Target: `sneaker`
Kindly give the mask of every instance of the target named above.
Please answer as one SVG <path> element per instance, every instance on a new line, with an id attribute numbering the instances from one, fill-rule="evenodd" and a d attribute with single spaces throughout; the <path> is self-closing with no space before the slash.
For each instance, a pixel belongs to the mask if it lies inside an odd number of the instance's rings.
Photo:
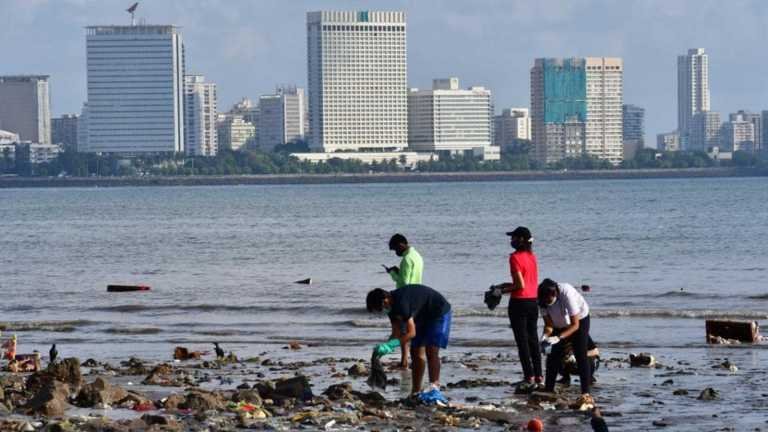
<path id="1" fill-rule="evenodd" d="M 435 388 L 429 389 L 431 390 L 420 393 L 418 397 L 421 402 L 427 405 L 434 405 L 447 406 L 448 402 L 447 398 L 443 395 L 439 389 Z"/>

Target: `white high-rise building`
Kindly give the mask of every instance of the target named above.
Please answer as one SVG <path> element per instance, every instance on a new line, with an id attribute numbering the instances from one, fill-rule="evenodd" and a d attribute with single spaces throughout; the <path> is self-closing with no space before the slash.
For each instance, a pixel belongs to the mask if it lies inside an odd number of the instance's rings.
<path id="1" fill-rule="evenodd" d="M 728 122 L 723 123 L 721 130 L 721 141 L 723 149 L 727 151 L 742 151 L 751 153 L 755 152 L 756 144 L 755 146 L 756 139 L 755 126 L 748 118 L 746 113 L 742 112 L 741 113 L 731 114 Z"/>
<path id="2" fill-rule="evenodd" d="M 530 129 L 531 125 L 528 108 L 507 108 L 502 110 L 501 114 L 494 117 L 494 145 L 499 147 L 510 146 L 514 146 L 523 141 L 529 141 L 531 137 Z"/>
<path id="3" fill-rule="evenodd" d="M 333 152 L 341 150 L 396 150 L 404 148 L 408 145 L 406 39 L 406 17 L 403 11 L 322 11 L 307 13 L 308 73 L 308 85 L 310 136 L 310 148 L 314 151 Z"/>
<path id="4" fill-rule="evenodd" d="M 544 163 L 556 162 L 564 158 L 586 155 L 607 160 L 616 165 L 623 160 L 623 63 L 621 58 L 597 57 L 581 58 L 537 58 L 531 71 L 531 99 L 532 137 L 535 158 Z"/>
<path id="5" fill-rule="evenodd" d="M 458 77 L 445 79 L 435 79 L 431 90 L 412 89 L 408 96 L 408 125 L 409 149 L 422 152 L 439 152 L 462 153 L 491 146 L 491 125 L 492 111 L 490 90 L 483 87 L 472 87 L 460 90 Z"/>
<path id="6" fill-rule="evenodd" d="M 271 151 L 278 146 L 305 139 L 306 107 L 304 89 L 295 87 L 279 87 L 275 94 L 261 96 L 259 100 L 259 111 L 257 133 L 259 147 L 266 151 Z"/>
<path id="7" fill-rule="evenodd" d="M 86 151 L 95 152 L 133 154 L 184 151 L 184 50 L 181 35 L 177 27 L 170 25 L 135 25 L 129 26 L 87 26 L 87 38 L 88 142 Z"/>
<path id="8" fill-rule="evenodd" d="M 217 89 L 215 83 L 206 82 L 203 75 L 186 75 L 185 80 L 185 147 L 187 155 L 202 156 L 216 156 L 218 149 L 218 143 L 216 126 L 217 114 Z"/>
<path id="9" fill-rule="evenodd" d="M 21 75 L 19 76 L 0 76 L 0 129 L 18 134 L 21 140 L 36 143 L 51 144 L 51 126 L 50 105 L 48 75 Z"/>
<path id="10" fill-rule="evenodd" d="M 710 110 L 710 98 L 708 68 L 708 56 L 703 48 L 688 49 L 687 54 L 678 56 L 678 130 L 680 134 L 683 149 L 688 150 L 693 118 L 696 114 Z"/>

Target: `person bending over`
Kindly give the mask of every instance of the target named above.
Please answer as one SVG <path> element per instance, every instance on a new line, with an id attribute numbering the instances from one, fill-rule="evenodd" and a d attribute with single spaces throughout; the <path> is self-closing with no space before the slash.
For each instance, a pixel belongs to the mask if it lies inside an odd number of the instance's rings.
<path id="1" fill-rule="evenodd" d="M 592 372 L 587 358 L 590 324 L 589 307 L 585 299 L 572 285 L 565 283 L 558 283 L 550 279 L 544 279 L 538 288 L 538 301 L 545 324 L 542 339 L 542 351 L 552 350 L 546 360 L 545 391 L 554 392 L 555 382 L 564 361 L 566 341 L 571 345 L 576 361 L 580 377 L 581 395 L 577 404 L 582 405 L 595 405 L 590 393 L 591 377 Z"/>
<path id="2" fill-rule="evenodd" d="M 423 285 L 407 285 L 389 292 L 379 288 L 369 292 L 366 299 L 366 305 L 369 312 L 386 313 L 390 319 L 392 331 L 389 341 L 378 345 L 373 349 L 376 355 L 381 356 L 391 353 L 399 346 L 410 343 L 412 362 L 412 383 L 411 396 L 416 395 L 423 399 L 446 401 L 440 392 L 440 362 L 439 349 L 447 347 L 450 335 L 451 315 L 451 305 L 438 291 Z M 427 392 L 421 392 L 425 368 L 428 369 L 430 388 Z M 400 332 L 404 322 L 406 331 Z"/>

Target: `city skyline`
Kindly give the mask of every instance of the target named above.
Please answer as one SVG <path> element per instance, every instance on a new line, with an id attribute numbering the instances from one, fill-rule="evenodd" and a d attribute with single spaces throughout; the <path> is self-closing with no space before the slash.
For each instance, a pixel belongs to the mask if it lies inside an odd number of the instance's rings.
<path id="1" fill-rule="evenodd" d="M 492 89 L 495 107 L 528 105 L 528 70 L 535 57 L 622 56 L 625 66 L 625 102 L 646 108 L 646 133 L 650 136 L 676 129 L 676 57 L 690 48 L 705 47 L 710 57 L 711 110 L 727 113 L 741 110 L 762 111 L 768 90 L 760 84 L 763 68 L 758 58 L 745 52 L 747 45 L 739 42 L 764 38 L 767 32 L 760 23 L 768 16 L 768 4 L 750 0 L 725 9 L 720 2 L 678 2 L 671 4 L 652 1 L 615 4 L 596 1 L 565 2 L 544 6 L 529 2 L 497 2 L 449 3 L 394 1 L 366 1 L 352 4 L 338 1 L 294 2 L 206 1 L 193 6 L 180 0 L 165 2 L 141 2 L 136 16 L 150 24 L 174 24 L 182 27 L 188 51 L 188 68 L 219 84 L 220 107 L 229 106 L 244 96 L 256 99 L 282 82 L 306 88 L 306 62 L 305 17 L 306 11 L 366 9 L 404 10 L 409 24 L 408 87 L 426 88 L 435 76 L 459 76 L 465 81 Z M 0 0 L 0 6 L 15 18 L 0 31 L 0 47 L 18 61 L 0 66 L 0 74 L 51 74 L 52 116 L 78 112 L 85 99 L 85 51 L 82 45 L 83 26 L 91 25 L 128 24 L 131 18 L 124 10 L 128 5 L 120 1 L 64 0 L 60 2 Z M 48 28 L 47 32 L 20 31 L 31 26 Z M 702 31 L 710 25 L 726 29 L 718 32 Z M 601 22 L 600 27 L 583 25 Z"/>

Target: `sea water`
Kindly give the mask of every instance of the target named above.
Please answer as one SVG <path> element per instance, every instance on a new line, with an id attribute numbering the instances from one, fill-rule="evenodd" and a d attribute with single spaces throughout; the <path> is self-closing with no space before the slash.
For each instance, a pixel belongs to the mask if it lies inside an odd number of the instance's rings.
<path id="1" fill-rule="evenodd" d="M 441 291 L 453 305 L 452 345 L 445 354 L 459 356 L 466 352 L 516 354 L 503 303 L 495 312 L 488 311 L 482 301 L 488 285 L 509 280 L 507 232 L 522 224 L 532 230 L 541 276 L 593 288 L 585 295 L 592 309 L 592 334 L 606 358 L 625 358 L 631 352 L 650 351 L 663 363 L 691 373 L 674 377 L 674 387 L 662 386 L 664 370 L 604 370 L 594 394 L 622 417 L 611 418 L 613 430 L 651 429 L 651 420 L 666 419 L 678 430 L 714 430 L 729 425 L 739 429 L 767 426 L 765 347 L 713 347 L 705 345 L 704 320 L 712 316 L 763 321 L 768 317 L 768 178 L 719 179 L 601 180 L 569 181 L 197 187 L 151 187 L 0 190 L 0 323 L 19 336 L 19 351 L 46 350 L 56 341 L 62 356 L 119 360 L 131 355 L 158 360 L 168 359 L 175 345 L 208 350 L 213 340 L 243 356 L 266 352 L 289 359 L 355 355 L 367 360 L 372 345 L 388 335 L 387 321 L 364 312 L 364 299 L 368 289 L 393 287 L 381 266 L 399 263 L 386 244 L 393 233 L 404 233 L 425 259 L 424 283 Z M 106 284 L 150 284 L 152 292 L 107 294 Z M 710 385 L 721 390 L 722 400 L 709 403 L 694 400 L 698 391 Z M 519 365 L 499 370 L 499 379 L 519 380 Z M 297 354 L 280 348 L 293 339 L 311 347 Z M 726 358 L 740 368 L 736 373 L 711 368 Z M 673 388 L 690 388 L 693 398 L 672 397 Z M 293 283 L 311 277 L 311 286 Z"/>

